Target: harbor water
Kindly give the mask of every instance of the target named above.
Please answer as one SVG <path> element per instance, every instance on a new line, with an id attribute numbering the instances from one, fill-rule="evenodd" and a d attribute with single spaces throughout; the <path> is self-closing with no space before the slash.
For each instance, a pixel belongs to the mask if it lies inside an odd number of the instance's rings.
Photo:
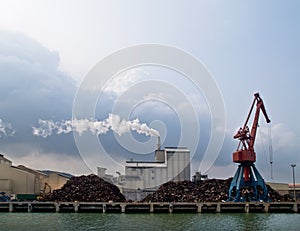
<path id="1" fill-rule="evenodd" d="M 0 213 L 0 231 L 13 231 L 17 230 L 24 231 L 52 231 L 87 230 L 109 230 L 116 231 L 125 230 L 129 231 L 133 230 L 152 231 L 168 230 L 172 231 L 183 230 L 241 230 L 299 230 L 300 224 L 300 214 L 296 213 L 210 213 L 212 214 L 197 213 L 183 214 L 185 213 L 173 214 L 168 213 L 160 214 L 133 214 L 99 213 Z"/>

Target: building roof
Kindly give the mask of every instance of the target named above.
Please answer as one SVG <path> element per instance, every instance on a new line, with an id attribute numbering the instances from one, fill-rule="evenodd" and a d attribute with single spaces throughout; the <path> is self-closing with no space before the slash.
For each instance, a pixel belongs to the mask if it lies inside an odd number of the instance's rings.
<path id="1" fill-rule="evenodd" d="M 6 158 L 5 158 L 3 154 L 0 154 L 0 160 L 4 160 L 3 161 L 12 163 L 12 161 Z"/>
<path id="2" fill-rule="evenodd" d="M 177 147 L 172 146 L 168 147 L 165 147 L 165 149 L 189 149 L 186 147 Z"/>
<path id="3" fill-rule="evenodd" d="M 34 173 L 32 174 L 39 175 L 46 175 L 46 174 L 40 171 L 29 168 L 23 165 L 19 165 L 14 168 L 17 168 L 23 170 L 27 172 Z"/>
<path id="4" fill-rule="evenodd" d="M 126 166 L 124 167 L 134 167 L 139 168 L 143 167 L 147 168 L 152 167 L 167 167 L 167 162 L 165 159 L 164 161 L 158 160 L 147 161 L 141 160 L 143 161 L 128 160 L 130 161 L 126 161 Z M 155 150 L 157 151 L 170 152 L 174 153 L 175 152 L 191 152 L 185 147 L 165 147 L 165 149 L 163 150 Z"/>
<path id="5" fill-rule="evenodd" d="M 188 148 L 184 147 L 165 147 L 165 151 L 174 152 L 190 152 Z"/>
<path id="6" fill-rule="evenodd" d="M 59 175 L 60 176 L 70 179 L 72 176 L 73 178 L 73 175 L 69 173 L 55 171 L 49 170 L 42 170 L 40 171 L 47 175 L 52 174 L 50 173 L 55 173 Z"/>
<path id="7" fill-rule="evenodd" d="M 146 161 L 126 161 L 126 166 L 125 164 L 126 169 L 128 167 L 140 168 L 163 167 L 167 167 L 167 166 L 166 162 L 162 162 Z"/>
<path id="8" fill-rule="evenodd" d="M 126 161 L 126 163 L 164 163 L 164 161 L 146 161 L 142 160 L 142 161 L 128 160 L 130 161 Z"/>
<path id="9" fill-rule="evenodd" d="M 294 188 L 294 184 L 292 183 L 290 183 L 288 184 L 289 190 L 293 190 Z M 295 189 L 298 190 L 300 189 L 300 183 L 295 183 Z"/>
<path id="10" fill-rule="evenodd" d="M 286 191 L 290 188 L 289 187 L 287 183 L 278 183 L 270 182 L 266 182 L 267 184 L 277 191 L 282 190 L 284 191 L 285 189 Z"/>

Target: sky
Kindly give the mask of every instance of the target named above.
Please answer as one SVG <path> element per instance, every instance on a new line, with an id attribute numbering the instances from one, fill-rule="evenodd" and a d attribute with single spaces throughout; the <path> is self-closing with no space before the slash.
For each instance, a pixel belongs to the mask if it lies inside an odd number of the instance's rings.
<path id="1" fill-rule="evenodd" d="M 147 160 L 153 158 L 157 138 L 145 132 L 145 126 L 156 130 L 161 134 L 163 147 L 183 145 L 192 150 L 192 175 L 196 171 L 203 171 L 211 177 L 226 178 L 233 176 L 238 165 L 232 162 L 232 153 L 236 150 L 238 142 L 232 138 L 237 129 L 244 124 L 255 92 L 259 92 L 264 101 L 271 123 L 271 135 L 262 114 L 256 142 L 257 161 L 256 165 L 266 181 L 281 182 L 292 182 L 291 164 L 295 163 L 296 182 L 300 175 L 297 169 L 300 164 L 299 78 L 300 74 L 300 5 L 299 1 L 199 1 L 94 1 L 90 0 L 12 1 L 0 0 L 0 151 L 16 165 L 21 164 L 37 169 L 48 169 L 80 174 L 95 172 L 97 166 L 106 167 L 109 174 L 115 174 L 115 170 L 123 173 L 126 159 Z M 129 68 L 112 77 L 98 97 L 94 107 L 94 118 L 79 118 L 78 129 L 87 129 L 85 136 L 67 126 L 74 116 L 74 102 L 91 71 L 101 61 L 120 50 L 142 44 L 156 44 L 180 50 L 201 62 L 213 80 L 222 98 L 225 113 L 223 126 L 216 128 L 212 114 L 212 106 L 208 93 L 178 72 L 166 67 L 146 65 Z M 212 135 L 225 135 L 219 152 L 211 154 L 217 158 L 209 168 L 199 170 Z M 273 177 L 271 178 L 270 156 L 269 149 L 271 142 L 273 151 Z M 50 133 L 46 137 L 33 132 L 40 127 Z M 92 139 L 102 145 L 101 151 L 89 144 Z M 99 125 L 106 130 L 99 134 Z M 91 123 L 85 123 L 79 119 L 86 119 Z M 90 97 L 95 93 L 87 93 L 86 98 Z"/>

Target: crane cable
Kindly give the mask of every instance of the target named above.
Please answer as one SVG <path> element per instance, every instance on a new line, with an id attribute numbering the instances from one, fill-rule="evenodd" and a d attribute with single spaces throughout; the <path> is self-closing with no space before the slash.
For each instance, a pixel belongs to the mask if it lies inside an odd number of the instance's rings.
<path id="1" fill-rule="evenodd" d="M 263 150 L 262 149 L 264 156 L 263 154 L 264 160 L 264 162 L 265 160 L 267 164 L 266 165 L 268 166 L 268 159 L 267 148 L 268 150 L 267 146 L 266 142 L 267 142 L 269 141 L 265 139 L 267 138 L 263 138 L 267 136 L 263 134 L 265 134 L 264 130 L 265 132 L 265 129 L 258 129 L 258 134 L 257 139 L 261 142 L 261 146 Z"/>
<path id="2" fill-rule="evenodd" d="M 268 131 L 269 145 L 269 153 L 271 172 L 271 178 L 273 181 L 273 152 L 272 139 L 271 126 L 269 123 L 268 127 Z"/>
<path id="3" fill-rule="evenodd" d="M 266 139 L 263 138 L 263 133 L 260 128 L 258 131 L 259 136 L 258 137 L 259 139 L 262 143 L 263 151 L 266 159 L 269 152 L 269 160 L 271 175 L 270 173 L 270 177 L 273 181 L 273 150 L 272 141 L 271 126 L 269 123 L 267 126 L 267 130 Z"/>

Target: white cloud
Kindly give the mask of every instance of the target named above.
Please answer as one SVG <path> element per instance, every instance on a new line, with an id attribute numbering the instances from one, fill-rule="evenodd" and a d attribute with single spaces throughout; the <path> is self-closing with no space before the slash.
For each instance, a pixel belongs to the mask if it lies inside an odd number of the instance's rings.
<path id="1" fill-rule="evenodd" d="M 272 143 L 274 151 L 281 149 L 290 149 L 299 148 L 300 150 L 300 138 L 296 133 L 289 129 L 288 128 L 285 124 L 281 123 L 276 123 L 278 124 L 272 124 L 271 127 L 271 132 L 269 126 L 260 127 L 257 134 L 257 143 L 263 145 L 268 145 L 271 140 L 273 142 Z"/>
<path id="2" fill-rule="evenodd" d="M 15 130 L 12 125 L 11 123 L 8 123 L 4 121 L 0 118 L 0 138 L 6 136 L 13 136 L 15 134 Z"/>
<path id="3" fill-rule="evenodd" d="M 231 164 L 223 166 L 218 166 L 214 165 L 209 169 L 207 173 L 209 178 L 228 179 L 226 178 L 233 177 L 238 167 L 236 164 L 232 163 Z"/>
<path id="4" fill-rule="evenodd" d="M 81 86 L 83 90 L 87 91 L 88 92 L 101 92 L 105 94 L 112 95 L 115 97 L 119 96 L 128 89 L 139 82 L 140 81 L 148 77 L 149 73 L 145 71 L 141 68 L 137 67 L 138 68 L 133 68 L 120 73 L 115 76 L 111 76 L 107 82 L 103 83 L 100 84 L 101 80 L 101 76 L 97 76 L 93 78 L 94 79 L 89 78 L 89 82 L 84 82 L 84 85 Z"/>
<path id="5" fill-rule="evenodd" d="M 108 93 L 112 93 L 117 95 L 118 96 L 135 84 L 139 81 L 146 78 L 148 75 L 149 77 L 149 73 L 145 71 L 141 68 L 132 68 L 114 77 L 108 84 L 104 91 Z"/>

